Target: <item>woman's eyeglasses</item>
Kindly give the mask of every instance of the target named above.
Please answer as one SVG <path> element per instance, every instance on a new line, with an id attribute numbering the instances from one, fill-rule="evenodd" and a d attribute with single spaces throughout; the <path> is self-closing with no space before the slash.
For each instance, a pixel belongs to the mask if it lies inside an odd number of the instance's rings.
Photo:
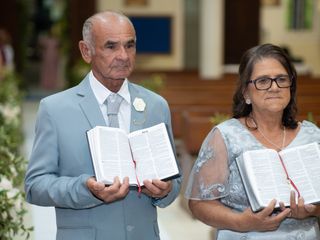
<path id="1" fill-rule="evenodd" d="M 267 90 L 271 88 L 273 82 L 275 82 L 278 87 L 281 88 L 287 88 L 291 87 L 292 83 L 292 79 L 290 76 L 286 75 L 282 75 L 274 78 L 268 77 L 264 77 L 258 78 L 254 80 L 248 80 L 247 83 L 253 83 L 256 89 L 259 90 Z"/>

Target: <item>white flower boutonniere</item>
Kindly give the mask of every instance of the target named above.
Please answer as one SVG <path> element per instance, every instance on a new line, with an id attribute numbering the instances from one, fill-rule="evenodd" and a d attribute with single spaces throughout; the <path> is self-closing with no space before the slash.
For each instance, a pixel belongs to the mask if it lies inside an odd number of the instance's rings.
<path id="1" fill-rule="evenodd" d="M 141 112 L 145 110 L 146 104 L 142 98 L 135 98 L 133 102 L 133 105 L 136 111 Z"/>

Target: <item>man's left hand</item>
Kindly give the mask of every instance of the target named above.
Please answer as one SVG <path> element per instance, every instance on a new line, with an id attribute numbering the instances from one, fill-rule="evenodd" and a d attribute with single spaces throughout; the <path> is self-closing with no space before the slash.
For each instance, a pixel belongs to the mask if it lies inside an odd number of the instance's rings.
<path id="1" fill-rule="evenodd" d="M 158 179 L 153 179 L 152 181 L 148 180 L 143 181 L 145 188 L 141 191 L 145 194 L 153 198 L 162 198 L 166 196 L 171 191 L 172 187 L 172 182 L 170 181 L 162 181 Z"/>

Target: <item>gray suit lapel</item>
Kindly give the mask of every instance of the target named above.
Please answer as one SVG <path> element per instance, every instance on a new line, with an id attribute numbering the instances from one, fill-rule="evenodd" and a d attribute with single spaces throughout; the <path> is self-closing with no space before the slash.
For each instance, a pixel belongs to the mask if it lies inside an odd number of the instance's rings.
<path id="1" fill-rule="evenodd" d="M 93 92 L 90 85 L 88 76 L 78 85 L 77 94 L 78 96 L 82 97 L 81 101 L 79 103 L 81 109 L 88 120 L 91 126 L 91 127 L 100 126 L 105 126 L 106 124 L 101 112 L 99 105 Z"/>
<path id="2" fill-rule="evenodd" d="M 138 89 L 135 85 L 129 82 L 129 84 L 128 85 L 131 98 L 131 121 L 130 132 L 140 129 L 145 128 L 146 120 L 147 122 L 148 110 L 148 104 L 146 107 L 144 111 L 137 111 L 133 105 L 135 98 L 142 98 L 147 105 L 147 99 L 145 99 L 145 97 Z"/>

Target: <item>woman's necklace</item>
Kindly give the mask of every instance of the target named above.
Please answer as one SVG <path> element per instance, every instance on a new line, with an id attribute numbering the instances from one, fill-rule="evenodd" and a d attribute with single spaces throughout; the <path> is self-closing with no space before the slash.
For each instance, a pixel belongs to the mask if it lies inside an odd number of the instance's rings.
<path id="1" fill-rule="evenodd" d="M 254 125 L 255 126 L 250 126 L 248 120 L 248 118 L 245 119 L 246 126 L 250 129 L 253 130 L 258 130 L 258 131 L 265 140 L 273 146 L 279 151 L 280 151 L 284 148 L 286 139 L 286 129 L 284 125 L 283 128 L 283 133 L 282 146 L 280 147 L 274 143 L 264 135 L 262 131 L 258 128 L 258 125 L 256 121 L 252 115 L 251 116 L 250 114 L 249 119 L 251 119 Z"/>
<path id="2" fill-rule="evenodd" d="M 280 151 L 281 150 L 283 149 L 285 145 L 286 135 L 286 129 L 284 125 L 283 129 L 283 133 L 282 146 L 280 147 L 278 146 L 265 136 L 259 128 L 257 128 L 258 131 L 266 141 L 275 147 L 276 147 L 276 149 Z"/>

